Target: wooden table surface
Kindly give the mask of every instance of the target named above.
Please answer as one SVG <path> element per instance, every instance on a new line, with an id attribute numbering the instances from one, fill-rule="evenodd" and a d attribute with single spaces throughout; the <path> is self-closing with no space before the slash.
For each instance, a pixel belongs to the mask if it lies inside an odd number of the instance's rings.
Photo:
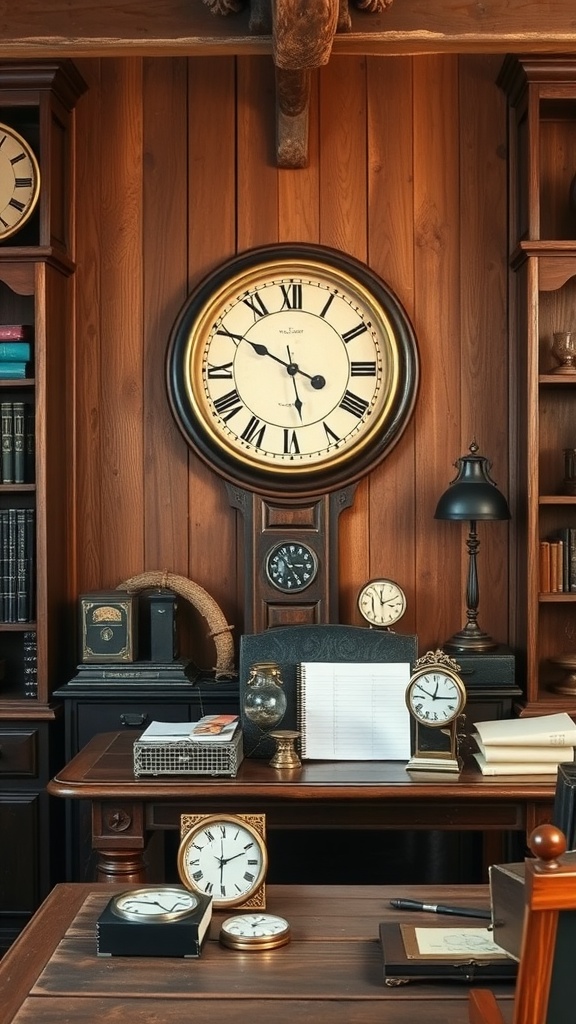
<path id="1" fill-rule="evenodd" d="M 89 883 L 58 884 L 0 963 L 0 1024 L 96 1024 L 182 1024 L 189 1021 L 243 1024 L 250 1021 L 272 1021 L 277 1024 L 309 1023 L 312 1015 L 316 1024 L 450 1024 L 468 1024 L 468 987 L 461 982 L 431 984 L 418 982 L 392 988 L 384 986 L 378 922 L 398 919 L 398 912 L 388 906 L 391 895 L 477 906 L 488 906 L 488 890 L 485 886 L 405 887 L 363 886 L 269 886 L 267 909 L 289 918 L 293 940 L 281 949 L 259 953 L 238 952 L 219 946 L 218 935 L 221 920 L 231 912 L 215 912 L 201 958 L 194 960 L 151 958 L 97 957 L 95 945 L 95 922 L 114 889 Z M 446 926 L 446 921 L 429 914 L 403 912 L 400 919 L 405 923 Z M 512 1020 L 512 991 L 509 984 L 494 984 L 507 1022 Z M 470 918 L 450 918 L 450 926 L 479 924 Z"/>

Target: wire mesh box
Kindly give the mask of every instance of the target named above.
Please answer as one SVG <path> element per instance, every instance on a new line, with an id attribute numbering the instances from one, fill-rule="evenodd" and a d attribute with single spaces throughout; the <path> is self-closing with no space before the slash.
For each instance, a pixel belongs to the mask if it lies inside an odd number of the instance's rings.
<path id="1" fill-rule="evenodd" d="M 239 729 L 230 741 L 193 741 L 189 740 L 165 742 L 135 741 L 133 748 L 135 776 L 152 775 L 187 775 L 236 776 L 240 764 L 243 758 L 242 733 Z"/>

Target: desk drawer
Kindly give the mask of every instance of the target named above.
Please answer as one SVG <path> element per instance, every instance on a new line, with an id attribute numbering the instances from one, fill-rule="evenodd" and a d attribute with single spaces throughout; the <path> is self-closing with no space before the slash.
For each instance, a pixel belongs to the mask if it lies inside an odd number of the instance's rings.
<path id="1" fill-rule="evenodd" d="M 21 729 L 12 731 L 0 730 L 0 777 L 15 777 L 36 776 L 38 771 L 37 764 L 38 735 L 36 729 Z"/>
<path id="2" fill-rule="evenodd" d="M 95 734 L 123 729 L 132 729 L 142 731 L 151 721 L 177 722 L 190 720 L 190 705 L 186 703 L 127 702 L 104 703 L 88 702 L 78 703 L 78 749 L 82 748 Z"/>

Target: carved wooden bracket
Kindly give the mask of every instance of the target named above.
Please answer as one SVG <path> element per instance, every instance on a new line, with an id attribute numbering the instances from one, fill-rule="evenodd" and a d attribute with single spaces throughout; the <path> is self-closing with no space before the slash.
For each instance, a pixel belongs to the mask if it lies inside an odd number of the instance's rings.
<path id="1" fill-rule="evenodd" d="M 250 0 L 250 30 L 256 34 L 272 34 L 273 59 L 276 71 L 276 149 L 278 166 L 286 168 L 298 168 L 306 166 L 308 159 L 308 127 L 311 72 L 329 62 L 335 33 L 351 30 L 349 0 L 254 0 Z M 245 5 L 245 0 L 202 0 L 214 13 L 226 15 L 241 10 Z M 391 5 L 392 0 L 352 0 L 354 6 L 368 13 L 381 13 Z"/>

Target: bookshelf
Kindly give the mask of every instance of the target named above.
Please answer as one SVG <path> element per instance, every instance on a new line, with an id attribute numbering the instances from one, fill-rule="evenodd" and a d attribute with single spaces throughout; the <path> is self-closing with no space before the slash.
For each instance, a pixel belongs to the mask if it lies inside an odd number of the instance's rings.
<path id="1" fill-rule="evenodd" d="M 7 370 L 0 378 L 0 407 L 13 415 L 25 411 L 34 442 L 27 465 L 19 468 L 16 450 L 11 463 L 4 461 L 0 485 L 0 658 L 2 673 L 0 688 L 0 831 L 11 840 L 0 849 L 0 876 L 5 881 L 0 908 L 0 949 L 7 947 L 61 875 L 58 837 L 64 818 L 49 805 L 45 785 L 63 759 L 63 714 L 52 694 L 66 669 L 67 631 L 66 616 L 71 605 L 68 466 L 69 424 L 63 398 L 67 385 L 67 352 L 73 329 L 72 184 L 73 178 L 72 127 L 74 106 L 85 86 L 72 63 L 43 62 L 0 62 L 0 125 L 9 125 L 25 137 L 36 153 L 41 173 L 40 196 L 33 214 L 20 230 L 0 243 L 0 345 L 7 325 L 27 325 L 32 353 L 22 377 Z M 17 527 L 26 522 L 25 549 Z M 22 591 L 25 569 L 27 590 L 25 600 Z"/>
<path id="2" fill-rule="evenodd" d="M 526 679 L 522 714 L 549 714 L 563 709 L 576 716 L 576 685 L 572 685 L 565 661 L 573 659 L 576 670 L 576 592 L 570 592 L 570 575 L 560 570 L 560 582 L 550 583 L 543 569 L 546 542 L 554 543 L 576 527 L 576 494 L 566 477 L 565 450 L 576 447 L 576 372 L 561 372 L 561 362 L 553 350 L 554 333 L 576 330 L 576 210 L 574 188 L 576 169 L 576 57 L 559 55 L 506 57 L 498 80 L 509 100 L 509 222 L 511 334 L 515 340 L 510 374 L 513 415 L 511 450 L 515 450 L 517 506 L 513 513 L 517 535 L 513 567 L 512 632 L 526 658 L 519 674 Z"/>

